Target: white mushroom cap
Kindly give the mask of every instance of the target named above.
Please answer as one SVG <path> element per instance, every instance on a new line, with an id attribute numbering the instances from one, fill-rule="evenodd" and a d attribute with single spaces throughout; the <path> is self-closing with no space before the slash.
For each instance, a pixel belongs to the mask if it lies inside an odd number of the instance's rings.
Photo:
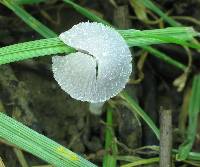
<path id="1" fill-rule="evenodd" d="M 60 34 L 59 38 L 66 44 L 78 50 L 78 52 L 74 53 L 64 56 L 54 56 L 52 59 L 53 64 L 52 65 L 55 80 L 56 80 L 63 90 L 69 94 L 72 97 L 78 100 L 91 102 L 94 103 L 103 102 L 118 94 L 125 86 L 129 79 L 132 69 L 132 60 L 131 53 L 125 41 L 122 37 L 117 31 L 112 28 L 96 22 L 92 23 L 87 22 L 83 22 L 78 24 L 74 26 L 69 30 L 65 32 Z"/>

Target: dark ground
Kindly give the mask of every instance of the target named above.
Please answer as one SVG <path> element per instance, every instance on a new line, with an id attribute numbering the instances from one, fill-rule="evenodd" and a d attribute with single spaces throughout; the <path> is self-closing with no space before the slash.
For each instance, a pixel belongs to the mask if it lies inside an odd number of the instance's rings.
<path id="1" fill-rule="evenodd" d="M 100 116 L 96 116 L 91 114 L 88 109 L 88 103 L 84 103 L 71 98 L 64 92 L 60 88 L 53 78 L 51 70 L 51 58 L 48 56 L 0 66 L 0 108 L 4 108 L 7 114 L 16 118 L 33 129 L 64 145 L 68 148 L 82 155 L 87 155 L 88 159 L 97 164 L 101 165 L 104 147 L 105 113 Z M 143 69 L 144 79 L 138 84 L 127 86 L 129 93 L 136 96 L 140 105 L 153 119 L 158 124 L 160 106 L 166 106 L 173 111 L 173 130 L 174 140 L 173 145 L 175 149 L 182 143 L 183 137 L 180 128 L 186 126 L 186 121 L 183 120 L 183 126 L 180 125 L 179 119 L 185 118 L 180 118 L 180 113 L 184 107 L 183 102 L 191 88 L 191 81 L 189 76 L 185 89 L 181 93 L 177 92 L 177 88 L 172 85 L 174 79 L 180 76 L 182 72 L 174 67 L 150 55 L 146 59 Z M 121 107 L 114 114 L 115 121 L 114 126 L 117 138 L 119 142 L 125 144 L 129 149 L 133 149 L 148 145 L 156 145 L 158 142 L 150 129 L 143 124 L 141 125 L 136 118 L 129 110 Z M 79 22 L 88 20 L 65 4 L 57 1 L 50 1 L 36 5 L 25 5 L 26 9 L 39 20 L 57 33 L 63 32 Z M 103 3 L 99 0 L 94 1 L 84 0 L 80 4 L 96 12 L 117 26 L 121 28 L 148 29 L 159 28 L 158 24 L 152 25 L 141 22 L 137 18 L 129 20 L 128 15 L 135 16 L 134 11 L 126 0 L 116 0 L 118 7 L 116 8 L 108 0 Z M 30 28 L 11 11 L 2 5 L 0 5 L 0 47 L 8 45 L 43 38 Z M 164 0 L 158 3 L 163 10 L 167 11 L 173 16 L 189 16 L 200 20 L 200 14 L 199 9 L 200 5 L 200 1 L 196 0 L 179 0 L 175 1 L 171 0 Z M 6 167 L 16 167 L 20 166 L 13 149 L 1 142 L 0 155 L 5 163 Z M 168 45 L 159 45 L 158 48 L 162 51 L 186 64 L 187 64 L 187 56 L 184 50 L 176 46 Z M 45 163 L 26 153 L 25 156 L 31 166 Z M 193 52 L 194 72 L 197 72 L 200 64 L 200 56 Z M 200 125 L 194 148 L 195 151 L 200 151 Z M 200 30 L 199 25 L 189 21 L 180 20 L 184 25 L 193 26 L 196 30 Z M 138 48 L 134 48 L 135 60 L 135 66 L 140 58 L 138 57 L 141 53 Z M 121 155 L 132 155 L 129 151 L 120 146 L 119 149 Z M 151 155 L 148 150 L 141 155 L 147 157 Z M 129 13 L 121 13 L 128 6 Z M 135 78 L 138 78 L 138 70 L 136 69 Z M 180 163 L 175 166 L 184 166 Z"/>

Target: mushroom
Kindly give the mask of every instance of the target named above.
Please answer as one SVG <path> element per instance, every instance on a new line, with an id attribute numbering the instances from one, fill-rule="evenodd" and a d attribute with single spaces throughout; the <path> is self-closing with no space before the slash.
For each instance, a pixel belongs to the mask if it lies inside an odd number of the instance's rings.
<path id="1" fill-rule="evenodd" d="M 65 56 L 56 56 L 52 57 L 52 66 L 54 77 L 62 89 L 69 94 L 72 98 L 83 101 L 94 103 L 104 102 L 109 99 L 117 95 L 125 86 L 129 79 L 129 77 L 132 71 L 132 58 L 131 53 L 125 41 L 121 35 L 113 28 L 104 25 L 100 23 L 92 22 L 83 22 L 73 26 L 70 30 L 69 30 L 60 34 L 59 38 L 66 44 L 76 49 L 78 51 Z"/>

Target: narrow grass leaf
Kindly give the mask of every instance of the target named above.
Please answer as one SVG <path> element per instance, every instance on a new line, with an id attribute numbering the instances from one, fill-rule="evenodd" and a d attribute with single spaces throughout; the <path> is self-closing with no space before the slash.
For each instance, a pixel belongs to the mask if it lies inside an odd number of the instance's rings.
<path id="1" fill-rule="evenodd" d="M 154 56 L 160 59 L 160 60 L 164 60 L 163 61 L 168 63 L 184 71 L 185 69 L 186 71 L 187 66 L 181 63 L 180 62 L 173 59 L 168 56 L 166 56 L 166 54 L 162 52 L 160 52 L 160 51 L 148 46 L 143 46 L 140 48 L 142 48 L 150 53 Z"/>
<path id="2" fill-rule="evenodd" d="M 77 4 L 70 0 L 63 0 L 64 2 L 73 7 L 76 11 L 85 16 L 89 19 L 91 20 L 95 20 L 96 22 L 103 23 L 103 24 L 111 26 L 111 24 L 106 21 L 103 19 L 102 19 L 86 9 Z"/>
<path id="3" fill-rule="evenodd" d="M 135 100 L 130 97 L 124 90 L 121 94 L 120 92 L 120 97 L 125 100 L 125 101 L 128 105 L 129 106 L 130 106 L 131 111 L 135 113 L 136 112 L 145 122 L 151 129 L 154 133 L 156 136 L 158 140 L 160 136 L 159 134 L 159 130 L 156 126 L 152 120 L 142 109 L 135 101 Z"/>
<path id="4" fill-rule="evenodd" d="M 183 27 L 177 28 L 173 27 L 171 28 L 162 29 L 148 30 L 139 31 L 137 30 L 118 30 L 121 35 L 123 36 L 127 43 L 130 47 L 135 46 L 139 46 L 144 48 L 162 60 L 166 62 L 184 70 L 186 66 L 164 54 L 164 53 L 160 52 L 157 50 L 150 47 L 145 47 L 146 45 L 164 43 L 168 43 L 171 41 L 167 39 L 163 39 L 162 36 L 175 37 L 179 37 L 184 39 L 185 40 L 189 40 L 194 36 L 196 35 L 196 32 L 187 27 Z M 68 53 L 75 52 L 75 49 L 72 48 L 63 43 L 59 38 L 47 38 L 49 39 L 44 39 L 27 42 L 13 45 L 0 48 L 0 64 L 4 64 L 16 61 L 23 60 L 30 58 L 48 55 L 62 53 Z M 182 38 L 182 33 L 187 34 L 183 37 Z M 178 33 L 174 33 L 174 32 L 174 31 Z M 191 35 L 186 35 L 189 34 Z"/>
<path id="5" fill-rule="evenodd" d="M 38 157 L 51 164 L 58 167 L 84 167 L 82 166 L 89 167 L 96 167 L 96 165 L 95 165 L 83 158 L 55 142 L 48 138 L 34 131 L 15 120 L 11 118 L 0 112 L 0 137 L 7 140 L 9 142 L 26 151 L 31 153 L 37 157 Z"/>
<path id="6" fill-rule="evenodd" d="M 36 4 L 47 1 L 48 0 L 13 0 L 13 2 L 19 4 L 19 5 L 30 4 Z"/>
<path id="7" fill-rule="evenodd" d="M 55 54 L 67 53 L 66 54 L 74 52 L 76 50 L 66 45 L 58 39 L 56 38 L 48 38 L 50 39 L 45 39 L 28 42 L 22 43 L 0 48 L 0 65 L 18 61 L 25 60 L 29 58 L 32 58 L 41 56 L 45 56 Z"/>
<path id="8" fill-rule="evenodd" d="M 141 30 L 143 31 L 131 29 L 127 30 L 118 30 L 121 34 L 126 40 L 130 47 L 133 46 L 138 46 L 155 44 L 170 43 L 174 43 L 184 45 L 191 45 L 185 42 L 188 41 L 190 41 L 195 37 L 199 35 L 199 33 L 195 31 L 192 27 L 170 27 L 162 29 L 146 30 Z M 199 47 L 199 45 L 195 45 L 197 46 L 192 46 L 195 47 Z"/>
<path id="9" fill-rule="evenodd" d="M 185 40 L 177 38 L 172 37 L 174 36 L 168 37 L 161 36 L 155 35 L 149 35 L 149 39 L 150 38 L 154 39 L 153 38 L 163 41 L 163 43 L 171 43 L 176 44 L 187 47 L 195 49 L 200 49 L 200 44 L 198 43 L 190 43 Z"/>
<path id="10" fill-rule="evenodd" d="M 193 151 L 189 152 L 187 159 L 196 161 L 200 161 L 200 153 L 198 152 L 191 152 Z M 178 152 L 178 151 L 177 150 L 177 152 Z"/>
<path id="11" fill-rule="evenodd" d="M 103 160 L 103 167 L 116 167 L 116 163 L 117 161 L 115 157 L 117 153 L 117 146 L 115 142 L 114 141 L 114 130 L 112 126 L 113 126 L 113 110 L 110 105 L 109 107 L 108 105 L 106 115 L 106 125 L 105 142 L 105 154 Z"/>
<path id="12" fill-rule="evenodd" d="M 189 108 L 189 123 L 187 131 L 187 135 L 186 139 L 183 144 L 179 147 L 179 151 L 176 157 L 177 157 L 178 160 L 185 160 L 188 156 L 190 151 L 191 151 L 193 144 L 195 140 L 197 127 L 198 123 L 198 117 L 200 110 L 200 75 L 198 75 L 194 77 L 193 81 L 192 90 L 192 94 L 190 99 Z"/>
<path id="13" fill-rule="evenodd" d="M 50 38 L 58 36 L 55 34 L 57 33 L 55 33 L 51 30 L 45 26 L 36 19 L 33 17 L 21 7 L 16 3 L 12 2 L 14 1 L 8 0 L 2 0 L 2 3 L 10 9 L 17 15 L 27 24 L 33 29 L 36 31 L 42 36 L 46 38 Z"/>
<path id="14" fill-rule="evenodd" d="M 162 10 L 158 7 L 150 0 L 141 0 L 140 3 L 141 3 L 147 8 L 151 10 L 157 14 L 164 20 L 169 24 L 172 26 L 178 27 L 176 26 L 181 26 L 181 24 L 165 14 Z"/>

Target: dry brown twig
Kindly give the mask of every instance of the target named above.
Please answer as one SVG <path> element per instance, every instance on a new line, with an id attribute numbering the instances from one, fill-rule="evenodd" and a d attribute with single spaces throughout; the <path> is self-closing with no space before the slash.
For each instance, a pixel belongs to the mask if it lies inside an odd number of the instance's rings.
<path id="1" fill-rule="evenodd" d="M 172 167 L 172 158 L 171 154 L 172 150 L 172 110 L 170 109 L 165 108 L 161 108 L 160 111 L 160 165 L 158 166 L 163 167 Z"/>

